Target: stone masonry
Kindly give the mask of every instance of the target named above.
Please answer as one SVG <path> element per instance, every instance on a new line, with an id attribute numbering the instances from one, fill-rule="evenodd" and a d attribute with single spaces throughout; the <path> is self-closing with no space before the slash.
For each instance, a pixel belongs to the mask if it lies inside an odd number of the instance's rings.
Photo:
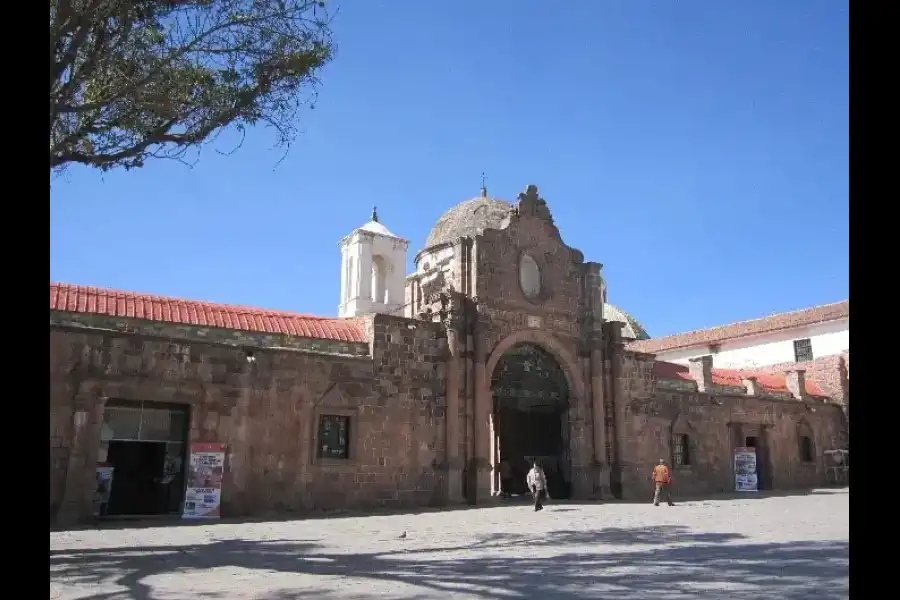
<path id="1" fill-rule="evenodd" d="M 407 278 L 407 316 L 370 315 L 354 319 L 329 319 L 51 284 L 50 441 L 51 517 L 64 524 L 89 517 L 105 402 L 110 398 L 189 405 L 191 442 L 225 442 L 227 454 L 222 493 L 222 515 L 237 516 L 355 507 L 448 505 L 491 502 L 499 491 L 497 471 L 501 455 L 494 416 L 493 373 L 506 352 L 524 343 L 540 346 L 561 366 L 568 388 L 566 458 L 573 498 L 646 499 L 651 493 L 648 471 L 661 457 L 672 464 L 682 494 L 705 494 L 733 489 L 733 448 L 757 439 L 761 485 L 774 489 L 825 484 L 823 450 L 846 447 L 848 385 L 817 380 L 818 371 L 786 373 L 745 373 L 735 381 L 700 359 L 688 369 L 656 361 L 653 355 L 627 350 L 621 322 L 604 320 L 606 289 L 600 266 L 563 242 L 546 203 L 530 185 L 514 205 L 482 196 L 450 210 L 429 237 L 435 243 L 416 256 L 417 271 Z M 349 417 L 349 451 L 345 459 L 318 459 L 317 423 L 322 415 Z M 675 439 L 685 454 L 675 461 Z M 802 449 L 814 448 L 812 461 Z"/>
<path id="2" fill-rule="evenodd" d="M 288 348 L 270 349 L 256 347 L 253 364 L 246 360 L 246 349 L 202 339 L 186 328 L 149 334 L 118 329 L 111 318 L 104 327 L 74 327 L 66 315 L 51 315 L 50 483 L 51 487 L 51 514 L 58 508 L 61 522 L 79 520 L 90 514 L 96 457 L 104 402 L 109 398 L 182 403 L 191 406 L 190 442 L 221 441 L 228 445 L 227 469 L 223 487 L 223 514 L 246 515 L 350 506 L 427 505 L 441 501 L 441 480 L 435 465 L 443 458 L 443 392 L 440 356 L 442 343 L 436 326 L 420 322 L 409 328 L 406 319 L 377 315 L 365 323 L 370 343 L 335 347 L 348 353 L 330 354 Z M 315 459 L 316 416 L 323 414 L 348 415 L 352 420 L 349 460 L 337 463 Z"/>

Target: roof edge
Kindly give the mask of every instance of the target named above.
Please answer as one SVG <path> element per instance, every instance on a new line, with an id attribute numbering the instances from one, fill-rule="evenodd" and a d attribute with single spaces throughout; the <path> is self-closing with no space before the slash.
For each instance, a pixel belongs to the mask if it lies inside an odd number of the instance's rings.
<path id="1" fill-rule="evenodd" d="M 263 312 L 273 315 L 327 321 L 337 321 L 348 322 L 353 321 L 355 317 L 324 316 L 307 313 L 300 313 L 286 310 L 227 303 L 170 296 L 146 292 L 141 292 L 81 284 L 76 284 L 54 281 L 50 281 L 48 285 L 63 288 L 115 296 L 120 297 L 132 297 L 151 300 L 174 302 L 180 302 L 188 304 L 199 304 L 207 306 L 228 309 L 234 311 L 247 311 L 247 313 L 256 313 Z M 73 312 L 63 309 L 50 309 L 62 312 Z"/>
<path id="2" fill-rule="evenodd" d="M 800 327 L 830 322 L 838 321 L 849 317 L 849 299 L 815 306 L 731 323 L 677 333 L 662 337 L 643 340 L 636 340 L 628 344 L 635 349 L 652 353 L 687 348 L 700 347 L 725 341 L 734 340 Z M 679 338 L 704 334 L 713 334 L 718 331 L 725 332 L 728 328 L 742 326 L 755 323 L 763 323 L 768 320 L 786 317 L 793 315 L 801 316 L 805 313 L 837 306 L 846 305 L 840 313 L 798 324 L 778 325 L 749 332 L 732 335 L 724 335 L 710 340 L 690 341 L 682 343 L 666 344 L 667 340 L 675 340 Z M 647 347 L 653 350 L 641 350 Z"/>

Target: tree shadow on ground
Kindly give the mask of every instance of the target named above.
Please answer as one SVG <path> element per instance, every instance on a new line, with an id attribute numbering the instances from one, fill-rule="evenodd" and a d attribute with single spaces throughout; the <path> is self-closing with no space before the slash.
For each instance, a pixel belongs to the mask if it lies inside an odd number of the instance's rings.
<path id="1" fill-rule="evenodd" d="M 153 589 L 145 580 L 158 574 L 171 576 L 220 567 L 254 570 L 262 573 L 349 577 L 390 584 L 415 586 L 415 593 L 377 598 L 440 598 L 450 596 L 491 600 L 531 598 L 554 600 L 589 598 L 649 599 L 678 597 L 743 599 L 771 597 L 825 600 L 848 597 L 849 543 L 841 542 L 742 543 L 738 534 L 698 533 L 677 525 L 648 528 L 559 531 L 544 536 L 497 534 L 453 547 L 423 544 L 384 551 L 330 552 L 315 543 L 292 540 L 251 541 L 225 540 L 186 546 L 131 547 L 60 551 L 51 554 L 51 579 L 85 585 L 118 584 L 128 592 L 98 594 L 84 600 L 155 600 Z M 334 597 L 325 591 L 289 590 L 257 598 L 269 600 L 295 600 Z M 215 598 L 198 590 L 192 597 Z M 500 549 L 520 557 L 502 556 Z"/>
<path id="2" fill-rule="evenodd" d="M 271 523 L 305 520 L 312 520 L 404 515 L 412 516 L 435 513 L 491 509 L 508 505 L 498 502 L 496 506 L 471 505 L 465 504 L 436 507 L 401 507 L 359 508 L 295 511 L 287 511 L 259 516 L 228 516 L 216 519 L 214 523 L 221 524 Z M 78 524 L 50 524 L 50 533 L 57 532 L 91 530 L 142 529 L 205 526 L 211 525 L 209 519 L 186 519 L 178 514 L 168 514 L 155 516 L 106 516 L 97 518 Z"/>

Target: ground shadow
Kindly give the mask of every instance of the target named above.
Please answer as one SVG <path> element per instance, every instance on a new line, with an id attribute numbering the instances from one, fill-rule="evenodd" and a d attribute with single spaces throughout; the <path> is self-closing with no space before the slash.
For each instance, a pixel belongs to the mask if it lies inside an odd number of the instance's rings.
<path id="1" fill-rule="evenodd" d="M 92 596 L 89 600 L 155 600 L 152 588 L 144 580 L 160 573 L 172 575 L 217 567 L 327 576 L 344 576 L 415 586 L 416 592 L 392 598 L 435 598 L 455 594 L 467 598 L 493 600 L 525 598 L 568 600 L 579 598 L 645 599 L 674 597 L 743 599 L 769 597 L 827 600 L 848 597 L 849 549 L 848 542 L 795 542 L 779 544 L 749 544 L 736 534 L 694 532 L 685 527 L 663 526 L 648 528 L 604 529 L 580 531 L 557 531 L 546 537 L 512 533 L 492 535 L 462 546 L 445 546 L 350 553 L 332 553 L 313 542 L 225 540 L 202 545 L 112 548 L 50 553 L 51 578 L 85 584 L 117 583 L 128 592 Z M 287 590 L 272 596 L 268 600 L 329 598 L 327 589 L 313 593 Z M 515 545 L 520 558 L 511 558 L 498 551 Z M 537 549 L 550 551 L 552 558 L 527 557 Z"/>
<path id="2" fill-rule="evenodd" d="M 506 505 L 498 502 L 495 506 L 490 506 L 462 504 L 450 506 L 432 507 L 399 507 L 344 509 L 314 510 L 299 512 L 281 512 L 252 517 L 248 516 L 237 516 L 216 518 L 214 522 L 220 524 L 275 523 L 303 520 L 314 520 L 403 515 L 414 516 L 423 514 L 490 509 Z M 185 519 L 179 515 L 167 515 L 131 517 L 125 516 L 99 517 L 77 525 L 51 523 L 50 532 L 89 530 L 142 529 L 203 526 L 207 526 L 212 522 L 208 519 Z"/>

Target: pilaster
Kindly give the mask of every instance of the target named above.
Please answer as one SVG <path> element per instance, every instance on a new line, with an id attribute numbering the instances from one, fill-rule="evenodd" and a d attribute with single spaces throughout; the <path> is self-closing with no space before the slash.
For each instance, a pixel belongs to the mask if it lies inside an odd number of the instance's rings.
<path id="1" fill-rule="evenodd" d="M 594 493 L 602 497 L 610 497 L 609 478 L 610 458 L 608 450 L 607 409 L 604 393 L 604 360 L 602 348 L 594 344 L 590 351 L 589 364 L 591 399 L 593 422 L 593 461 L 594 471 L 593 475 Z"/>
<path id="2" fill-rule="evenodd" d="M 490 498 L 492 466 L 490 461 L 492 441 L 491 428 L 491 393 L 488 379 L 486 375 L 486 335 L 483 327 L 476 327 L 474 334 L 474 390 L 475 394 L 474 403 L 474 443 L 473 478 L 475 482 L 474 499 L 476 503 L 481 503 Z"/>
<path id="3" fill-rule="evenodd" d="M 445 460 L 447 471 L 447 501 L 452 504 L 462 502 L 463 498 L 462 489 L 462 462 L 459 457 L 460 441 L 460 357 L 461 351 L 459 333 L 452 322 L 447 331 L 446 380 L 446 412 L 445 416 L 446 434 L 446 441 Z"/>
<path id="4" fill-rule="evenodd" d="M 94 494 L 96 489 L 95 478 L 97 456 L 99 448 L 105 398 L 89 395 L 80 395 L 75 398 L 73 409 L 73 432 L 71 440 L 71 450 L 67 466 L 64 492 L 56 522 L 63 524 L 73 524 L 92 518 Z"/>

